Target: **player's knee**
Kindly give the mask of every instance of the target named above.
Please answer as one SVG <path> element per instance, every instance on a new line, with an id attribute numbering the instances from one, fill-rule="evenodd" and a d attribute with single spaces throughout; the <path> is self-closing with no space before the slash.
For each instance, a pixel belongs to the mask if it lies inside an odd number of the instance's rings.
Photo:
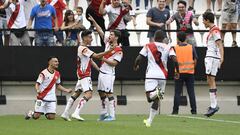
<path id="1" fill-rule="evenodd" d="M 46 114 L 45 117 L 49 120 L 54 120 L 55 118 L 55 114 Z"/>
<path id="2" fill-rule="evenodd" d="M 34 113 L 32 118 L 36 120 L 40 118 L 41 114 L 42 113 Z"/>

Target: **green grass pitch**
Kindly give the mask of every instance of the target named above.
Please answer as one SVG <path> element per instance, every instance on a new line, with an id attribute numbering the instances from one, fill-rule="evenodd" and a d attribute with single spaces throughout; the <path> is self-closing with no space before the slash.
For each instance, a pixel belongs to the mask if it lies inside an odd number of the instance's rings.
<path id="1" fill-rule="evenodd" d="M 180 117 L 175 117 L 170 116 L 166 115 L 157 115 L 154 120 L 150 128 L 146 128 L 143 123 L 143 119 L 147 117 L 147 115 L 117 115 L 117 120 L 112 122 L 97 122 L 98 115 L 81 115 L 86 121 L 82 122 L 74 120 L 69 122 L 62 120 L 59 116 L 54 120 L 51 121 L 47 120 L 43 117 L 38 120 L 25 120 L 24 116 L 16 115 L 7 115 L 5 116 L 0 116 L 0 135 L 240 135 L 240 115 L 215 115 L 210 119 L 206 119 L 201 115 L 191 116 L 195 118 L 190 118 L 182 117 L 184 115 L 179 115 Z M 196 117 L 201 119 L 195 119 Z M 221 121 L 214 121 L 219 120 Z"/>

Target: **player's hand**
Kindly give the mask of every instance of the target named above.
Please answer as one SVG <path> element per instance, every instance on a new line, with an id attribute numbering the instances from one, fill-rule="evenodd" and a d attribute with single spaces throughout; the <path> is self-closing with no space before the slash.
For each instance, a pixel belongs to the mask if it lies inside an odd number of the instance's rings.
<path id="1" fill-rule="evenodd" d="M 72 89 L 70 88 L 69 89 L 68 88 L 66 92 L 68 93 L 71 93 L 72 91 Z"/>
<path id="2" fill-rule="evenodd" d="M 180 78 L 180 74 L 176 72 L 174 76 L 174 79 L 177 80 Z"/>
<path id="3" fill-rule="evenodd" d="M 37 94 L 40 94 L 42 92 L 39 90 L 37 90 Z"/>
<path id="4" fill-rule="evenodd" d="M 110 51 L 114 50 L 116 46 L 117 45 L 111 44 L 110 45 Z"/>

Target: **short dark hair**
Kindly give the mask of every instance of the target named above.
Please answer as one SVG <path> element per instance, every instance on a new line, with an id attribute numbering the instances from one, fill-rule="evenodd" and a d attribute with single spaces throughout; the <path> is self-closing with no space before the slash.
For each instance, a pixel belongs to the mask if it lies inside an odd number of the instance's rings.
<path id="1" fill-rule="evenodd" d="M 121 37 L 121 32 L 120 31 L 115 29 L 116 30 L 110 30 L 110 32 L 113 32 L 116 37 L 118 37 L 119 40 Z"/>
<path id="2" fill-rule="evenodd" d="M 157 30 L 154 35 L 154 40 L 157 42 L 163 42 L 164 38 L 166 37 L 164 35 L 166 34 L 161 30 Z"/>
<path id="3" fill-rule="evenodd" d="M 55 56 L 49 56 L 47 60 L 48 62 L 54 58 L 58 58 Z"/>
<path id="4" fill-rule="evenodd" d="M 76 9 L 80 9 L 83 13 L 83 8 L 81 6 L 77 6 L 79 7 L 76 7 Z"/>
<path id="5" fill-rule="evenodd" d="M 87 29 L 87 30 L 82 31 L 81 36 L 82 39 L 87 36 L 92 34 L 92 31 Z"/>
<path id="6" fill-rule="evenodd" d="M 178 32 L 177 37 L 177 38 L 180 42 L 184 42 L 186 39 L 186 33 L 182 31 L 180 32 Z"/>
<path id="7" fill-rule="evenodd" d="M 180 2 L 179 0 L 177 4 L 179 4 L 177 5 L 182 4 L 186 7 L 187 5 L 186 1 L 180 0 Z"/>
<path id="8" fill-rule="evenodd" d="M 212 12 L 206 11 L 203 15 L 203 19 L 206 20 L 208 20 L 212 23 L 214 23 L 215 16 L 214 15 Z"/>

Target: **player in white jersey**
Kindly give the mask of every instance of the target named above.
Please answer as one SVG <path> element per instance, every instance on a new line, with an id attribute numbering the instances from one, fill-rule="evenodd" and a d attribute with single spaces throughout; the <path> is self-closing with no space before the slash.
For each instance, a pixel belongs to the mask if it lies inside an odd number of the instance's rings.
<path id="1" fill-rule="evenodd" d="M 91 45 L 92 39 L 92 31 L 88 30 L 84 30 L 81 34 L 82 42 L 80 46 L 78 48 L 78 55 L 77 53 L 78 59 L 77 57 L 78 62 L 77 67 L 77 71 L 78 81 L 76 85 L 74 94 L 70 97 L 68 101 L 65 109 L 62 115 L 61 116 L 64 120 L 71 121 L 71 119 L 69 117 L 69 111 L 73 104 L 75 100 L 79 97 L 82 92 L 84 93 L 84 95 L 80 100 L 80 101 L 71 117 L 80 121 L 84 121 L 84 120 L 81 116 L 80 118 L 80 113 L 86 102 L 91 99 L 92 95 L 92 91 L 91 70 L 91 65 L 93 65 L 95 69 L 99 70 L 99 68 L 92 59 L 93 58 L 97 59 L 101 59 L 104 55 L 110 52 L 114 49 L 114 45 L 109 48 L 111 49 L 104 52 L 99 53 L 95 53 L 88 48 L 87 46 Z"/>
<path id="2" fill-rule="evenodd" d="M 146 127 L 150 127 L 153 120 L 157 112 L 159 104 L 159 99 L 163 99 L 163 95 L 165 90 L 166 81 L 168 73 L 167 70 L 167 62 L 168 58 L 172 59 L 174 62 L 174 66 L 176 69 L 175 79 L 179 79 L 179 68 L 178 63 L 176 59 L 176 55 L 173 48 L 167 44 L 163 43 L 164 37 L 164 32 L 160 30 L 159 30 L 155 32 L 154 39 L 155 42 L 147 44 L 144 46 L 135 60 L 134 69 L 136 71 L 139 69 L 140 63 L 143 58 L 143 57 L 147 57 L 148 61 L 148 63 L 145 80 L 145 87 L 147 100 L 149 103 L 153 102 L 150 109 L 150 114 L 148 119 L 144 121 L 144 125 L 145 123 Z"/>
<path id="3" fill-rule="evenodd" d="M 218 27 L 214 25 L 214 14 L 210 12 L 205 12 L 203 15 L 203 22 L 206 28 L 210 28 L 209 33 L 207 37 L 207 50 L 205 60 L 205 68 L 207 77 L 207 81 L 209 85 L 210 89 L 209 90 L 210 96 L 210 100 L 211 104 L 205 116 L 209 117 L 216 113 L 219 109 L 219 108 L 217 105 L 217 98 L 216 94 L 217 90 L 216 86 L 215 77 L 222 64 L 224 60 L 224 51 L 222 42 L 221 37 L 220 31 Z"/>
<path id="4" fill-rule="evenodd" d="M 56 107 L 56 88 L 62 91 L 70 93 L 72 92 L 72 89 L 67 89 L 63 87 L 60 83 L 60 73 L 56 70 L 58 67 L 59 63 L 57 58 L 53 56 L 51 56 L 48 60 L 48 68 L 44 69 L 39 75 L 35 85 L 35 88 L 37 92 L 38 93 L 37 98 L 35 105 L 35 109 L 34 112 L 30 111 L 29 112 L 25 117 L 26 120 L 31 119 L 29 118 L 38 119 L 43 114 L 45 114 L 46 118 L 50 120 L 51 120 L 55 119 Z"/>
<path id="5" fill-rule="evenodd" d="M 123 56 L 122 48 L 118 45 L 118 40 L 121 36 L 121 32 L 117 30 L 110 30 L 110 34 L 108 38 L 105 39 L 105 45 L 106 43 L 105 51 L 109 50 L 111 45 L 116 46 L 114 50 L 107 54 L 103 56 L 99 74 L 98 79 L 98 87 L 97 87 L 101 101 L 101 108 L 99 121 L 111 121 L 116 120 L 115 113 L 115 102 L 113 92 L 113 87 L 115 79 L 115 67 L 120 63 Z M 89 16 L 88 20 L 92 21 L 94 26 L 102 39 L 106 38 L 105 37 L 103 30 L 101 28 L 93 18 L 92 16 Z"/>

